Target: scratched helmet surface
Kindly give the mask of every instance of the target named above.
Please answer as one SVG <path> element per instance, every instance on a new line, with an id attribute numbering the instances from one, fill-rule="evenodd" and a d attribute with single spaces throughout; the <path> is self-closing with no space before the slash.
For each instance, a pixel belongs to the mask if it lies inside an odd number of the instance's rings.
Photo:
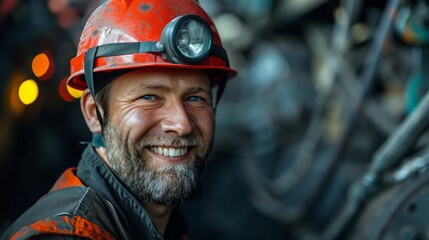
<path id="1" fill-rule="evenodd" d="M 85 77 L 85 61 L 88 61 L 87 55 L 90 49 L 98 48 L 97 52 L 103 52 L 99 48 L 105 47 L 107 54 L 94 55 L 90 69 L 95 73 L 146 67 L 177 68 L 208 70 L 214 85 L 233 77 L 238 73 L 233 69 L 229 67 L 228 59 L 224 50 L 217 30 L 211 19 L 195 0 L 155 0 L 151 1 L 141 0 L 110 0 L 98 7 L 88 19 L 81 36 L 78 47 L 77 56 L 70 61 L 70 76 L 68 80 L 68 85 L 76 89 L 83 90 L 88 87 Z M 175 57 L 169 57 L 168 51 L 163 48 L 168 47 L 168 43 L 162 42 L 163 35 L 166 35 L 166 29 L 179 18 L 184 20 L 185 16 L 190 16 L 208 26 L 209 31 L 203 32 L 211 35 L 210 44 L 214 46 L 200 59 L 193 61 L 174 61 Z M 146 45 L 141 44 L 135 50 L 119 51 L 111 50 L 115 46 L 123 43 L 153 43 L 151 48 L 156 50 L 147 50 Z"/>

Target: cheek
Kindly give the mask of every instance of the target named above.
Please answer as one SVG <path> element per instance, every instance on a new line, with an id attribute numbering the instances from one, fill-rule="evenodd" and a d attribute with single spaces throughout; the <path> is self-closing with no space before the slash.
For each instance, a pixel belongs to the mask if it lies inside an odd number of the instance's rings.
<path id="1" fill-rule="evenodd" d="M 201 134 L 202 137 L 208 146 L 212 139 L 214 131 L 215 121 L 214 115 L 212 111 L 206 111 L 208 112 L 200 113 L 194 113 L 193 116 L 195 126 Z"/>
<path id="2" fill-rule="evenodd" d="M 156 121 L 154 117 L 155 115 L 150 113 L 146 111 L 143 111 L 137 108 L 125 113 L 119 115 L 118 128 L 122 129 L 125 132 L 129 139 L 138 139 L 151 129 L 155 124 L 156 126 Z"/>

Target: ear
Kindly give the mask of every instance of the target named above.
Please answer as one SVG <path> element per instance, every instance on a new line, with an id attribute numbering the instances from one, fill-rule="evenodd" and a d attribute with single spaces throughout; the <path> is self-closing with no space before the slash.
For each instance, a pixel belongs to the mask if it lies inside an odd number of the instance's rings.
<path id="1" fill-rule="evenodd" d="M 100 133 L 101 131 L 101 126 L 96 113 L 96 105 L 93 97 L 88 89 L 86 89 L 83 93 L 81 99 L 81 110 L 87 125 L 89 129 L 92 133 Z M 102 111 L 101 109 L 98 110 Z"/>

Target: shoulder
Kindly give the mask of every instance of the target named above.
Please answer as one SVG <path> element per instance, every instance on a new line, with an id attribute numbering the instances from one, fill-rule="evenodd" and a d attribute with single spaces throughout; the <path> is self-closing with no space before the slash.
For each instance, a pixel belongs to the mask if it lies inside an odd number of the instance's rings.
<path id="1" fill-rule="evenodd" d="M 50 234 L 56 235 L 55 239 L 74 239 L 72 238 L 65 238 L 65 236 L 73 236 L 92 239 L 115 239 L 112 234 L 105 229 L 103 221 L 108 221 L 107 210 L 105 206 L 105 202 L 93 191 L 89 188 L 84 186 L 76 186 L 50 192 L 43 197 L 20 217 L 15 222 L 8 230 L 5 234 L 2 239 L 38 239 L 34 237 Z M 99 213 L 105 214 L 104 219 Z"/>
<path id="2" fill-rule="evenodd" d="M 80 239 L 116 239 L 113 235 L 102 227 L 81 216 L 60 215 L 62 216 L 53 216 L 44 218 L 33 223 L 22 227 L 8 239 Z"/>

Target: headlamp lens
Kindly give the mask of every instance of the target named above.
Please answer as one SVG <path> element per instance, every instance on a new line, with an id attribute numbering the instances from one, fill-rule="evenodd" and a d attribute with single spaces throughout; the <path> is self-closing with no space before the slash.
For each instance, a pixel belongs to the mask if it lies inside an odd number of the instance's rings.
<path id="1" fill-rule="evenodd" d="M 203 24 L 192 19 L 186 20 L 179 26 L 176 37 L 176 42 L 178 49 L 185 57 L 194 59 L 195 58 L 201 58 L 201 56 L 204 56 L 209 49 L 211 44 L 211 34 L 207 28 Z"/>

